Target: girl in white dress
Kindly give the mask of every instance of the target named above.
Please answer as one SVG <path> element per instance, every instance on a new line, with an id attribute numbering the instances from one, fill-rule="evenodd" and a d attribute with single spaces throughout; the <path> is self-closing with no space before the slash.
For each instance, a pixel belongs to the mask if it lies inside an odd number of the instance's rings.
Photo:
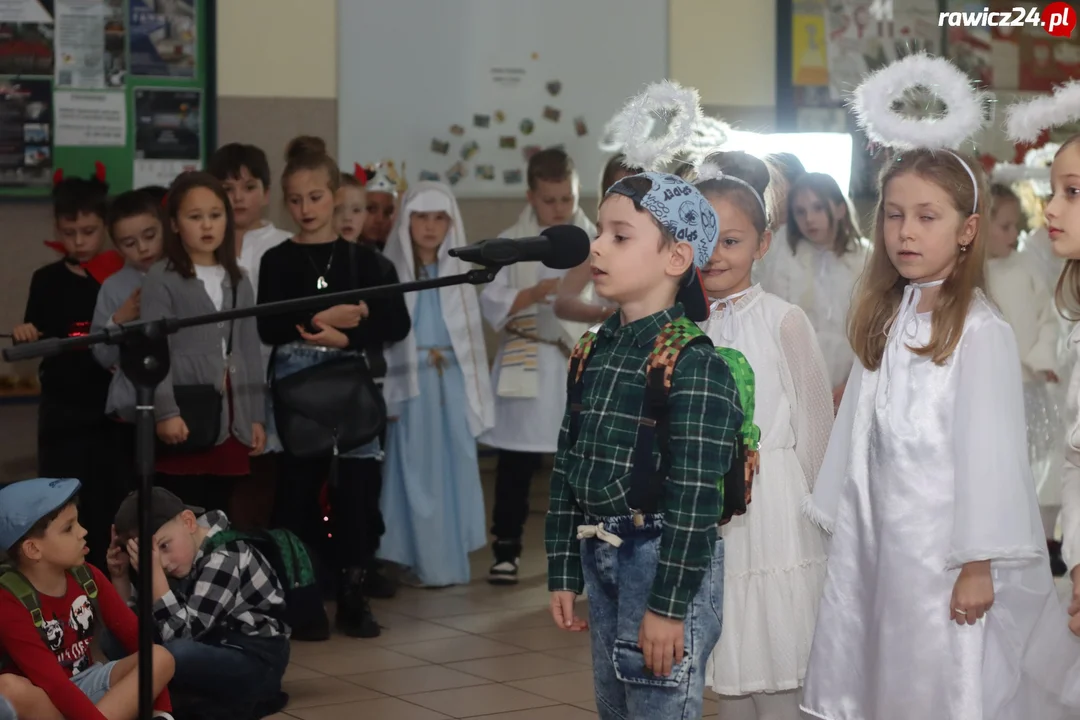
<path id="1" fill-rule="evenodd" d="M 817 334 L 829 371 L 835 406 L 839 403 L 854 357 L 846 332 L 846 321 L 853 290 L 866 262 L 868 247 L 860 237 L 853 211 L 833 177 L 820 173 L 805 173 L 796 180 L 788 195 L 787 244 L 774 249 L 775 257 L 763 282 L 764 289 L 800 306 L 806 313 Z"/>
<path id="2" fill-rule="evenodd" d="M 709 157 L 699 170 L 697 186 L 714 207 L 720 219 L 720 240 L 703 274 L 705 290 L 715 301 L 713 313 L 703 327 L 717 345 L 735 348 L 746 356 L 755 372 L 755 421 L 761 429 L 760 468 L 747 514 L 735 517 L 720 530 L 725 544 L 723 630 L 707 671 L 707 682 L 720 696 L 720 716 L 725 720 L 799 720 L 798 691 L 805 674 L 826 561 L 822 533 L 799 509 L 820 468 L 833 418 L 831 389 L 825 362 L 806 315 L 800 308 L 764 291 L 751 281 L 751 267 L 767 253 L 771 237 L 764 199 L 770 176 L 763 161 L 741 152 L 725 152 Z"/>
<path id="3" fill-rule="evenodd" d="M 1021 206 L 1019 198 L 1006 185 L 994 184 L 990 189 L 992 208 L 987 230 L 987 288 L 990 298 L 998 307 L 1015 334 L 1019 351 L 1024 388 L 1029 454 L 1054 574 L 1062 575 L 1066 572 L 1060 556 L 1060 547 L 1053 539 L 1060 503 L 1057 490 L 1059 465 L 1056 461 L 1061 453 L 1058 443 L 1063 429 L 1057 406 L 1051 399 L 1057 394 L 1058 348 L 1062 327 L 1053 303 L 1051 291 L 1040 272 L 1017 251 Z"/>
<path id="4" fill-rule="evenodd" d="M 908 150 L 888 163 L 881 177 L 872 254 L 852 309 L 849 334 L 857 356 L 807 512 L 831 533 L 828 567 L 805 685 L 803 709 L 826 720 L 1031 720 L 1051 717 L 1036 700 L 1033 683 L 1019 668 L 1040 614 L 1056 600 L 1027 454 L 1020 361 L 1013 331 L 982 292 L 986 238 L 979 226 L 987 211 L 987 193 L 979 164 L 946 150 Z M 929 61 L 962 75 L 945 60 L 914 56 L 907 61 Z"/>

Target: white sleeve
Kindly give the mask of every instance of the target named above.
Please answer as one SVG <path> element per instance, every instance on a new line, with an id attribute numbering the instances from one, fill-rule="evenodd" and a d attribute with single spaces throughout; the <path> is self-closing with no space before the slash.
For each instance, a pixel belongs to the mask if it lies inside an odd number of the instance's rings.
<path id="1" fill-rule="evenodd" d="M 509 312 L 520 290 L 511 287 L 509 283 L 509 270 L 505 269 L 497 274 L 492 282 L 485 286 L 479 297 L 480 308 L 483 317 L 496 332 L 500 332 L 509 319 Z"/>
<path id="2" fill-rule="evenodd" d="M 1061 499 L 1062 505 L 1061 518 L 1063 541 L 1063 558 L 1071 572 L 1074 567 L 1080 563 L 1080 402 L 1077 397 L 1080 392 L 1080 357 L 1074 363 L 1069 386 L 1065 418 L 1069 425 L 1065 428 L 1064 459 L 1061 481 Z"/>
<path id="3" fill-rule="evenodd" d="M 958 380 L 953 428 L 954 478 L 954 523 L 951 547 L 946 561 L 949 568 L 956 568 L 970 562 L 988 560 L 998 562 L 1029 563 L 1045 555 L 1045 541 L 1028 456 L 1025 415 L 1019 355 L 1013 331 L 1003 319 L 994 319 L 965 332 L 956 353 Z"/>
<path id="4" fill-rule="evenodd" d="M 785 314 L 780 326 L 780 347 L 794 386 L 794 397 L 790 398 L 792 406 L 792 421 L 795 433 L 795 452 L 812 492 L 822 465 L 834 419 L 832 394 L 826 365 L 814 332 L 804 312 L 799 307 L 793 307 Z"/>
<path id="5" fill-rule="evenodd" d="M 846 481 L 850 459 L 851 443 L 864 369 L 857 357 L 848 378 L 846 389 L 835 419 L 818 475 L 811 494 L 803 502 L 803 512 L 808 518 L 830 533 L 836 516 L 842 490 Z"/>
<path id="6" fill-rule="evenodd" d="M 1038 313 L 1036 322 L 1038 332 L 1035 344 L 1021 360 L 1032 372 L 1058 371 L 1057 352 L 1061 326 L 1052 295 L 1041 278 L 1032 273 L 1033 294 L 1030 301 L 1036 303 Z"/>

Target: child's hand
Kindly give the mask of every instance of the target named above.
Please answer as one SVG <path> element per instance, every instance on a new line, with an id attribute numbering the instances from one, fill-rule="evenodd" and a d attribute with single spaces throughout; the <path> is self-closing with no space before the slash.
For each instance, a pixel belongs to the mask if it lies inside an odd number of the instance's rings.
<path id="1" fill-rule="evenodd" d="M 670 676 L 674 665 L 678 665 L 683 660 L 684 650 L 684 621 L 663 617 L 647 610 L 640 627 L 638 647 L 642 650 L 645 667 L 655 675 L 666 677 Z"/>
<path id="2" fill-rule="evenodd" d="M 172 445 L 179 444 L 187 440 L 189 433 L 188 427 L 181 416 L 175 416 L 175 417 L 160 421 L 156 424 L 156 431 L 158 436 L 164 443 Z"/>
<path id="3" fill-rule="evenodd" d="M 548 296 L 556 292 L 559 282 L 559 278 L 551 278 L 539 282 L 531 288 L 533 296 L 533 304 L 549 304 Z"/>
<path id="4" fill-rule="evenodd" d="M 252 449 L 250 455 L 255 456 L 264 453 L 266 442 L 266 435 L 264 426 L 260 423 L 253 423 L 252 428 Z"/>
<path id="5" fill-rule="evenodd" d="M 296 326 L 302 339 L 306 342 L 310 344 L 340 349 L 348 348 L 349 340 L 342 332 L 316 317 L 313 322 L 321 331 L 316 334 L 310 334 L 300 325 Z"/>
<path id="6" fill-rule="evenodd" d="M 312 322 L 316 326 L 328 325 L 338 329 L 349 329 L 357 327 L 360 321 L 370 313 L 368 307 L 365 303 L 361 302 L 357 304 L 345 304 L 334 306 L 315 315 Z"/>
<path id="7" fill-rule="evenodd" d="M 1048 370 L 1041 373 L 1040 374 L 1046 383 L 1059 383 L 1060 379 L 1053 370 Z"/>
<path id="8" fill-rule="evenodd" d="M 140 314 L 140 308 L 141 288 L 136 288 L 115 313 L 112 318 L 113 322 L 119 325 L 137 320 Z"/>
<path id="9" fill-rule="evenodd" d="M 41 337 L 41 333 L 37 329 L 32 323 L 25 323 L 15 327 L 12 332 L 12 338 L 14 343 L 24 343 L 37 341 Z"/>
<path id="10" fill-rule="evenodd" d="M 575 593 L 568 591 L 556 591 L 551 593 L 550 605 L 551 613 L 556 625 L 561 629 L 573 632 L 580 632 L 588 629 L 588 624 L 586 620 L 576 616 L 574 612 L 574 605 L 577 597 Z"/>
<path id="11" fill-rule="evenodd" d="M 111 578 L 115 580 L 127 579 L 129 575 L 130 558 L 118 536 L 114 524 L 111 528 L 111 542 L 106 557 L 106 562 L 108 571 Z"/>
<path id="12" fill-rule="evenodd" d="M 965 564 L 962 568 L 953 590 L 950 609 L 950 617 L 959 625 L 973 625 L 987 613 L 994 601 L 994 591 L 990 565 L 990 561 L 978 561 Z"/>

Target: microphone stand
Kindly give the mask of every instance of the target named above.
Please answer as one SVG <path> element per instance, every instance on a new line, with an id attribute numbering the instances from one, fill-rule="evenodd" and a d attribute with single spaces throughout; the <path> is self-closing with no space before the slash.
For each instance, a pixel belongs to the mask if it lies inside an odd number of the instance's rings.
<path id="1" fill-rule="evenodd" d="M 49 357 L 99 344 L 119 345 L 120 349 L 120 368 L 136 388 L 136 444 L 135 461 L 138 480 L 138 535 L 140 548 L 149 548 L 152 541 L 150 496 L 154 482 L 156 424 L 154 417 L 154 398 L 156 387 L 167 376 L 170 366 L 168 336 L 184 328 L 244 318 L 267 316 L 311 310 L 317 311 L 337 305 L 404 293 L 464 284 L 479 285 L 491 282 L 505 263 L 493 263 L 489 266 L 450 276 L 346 291 L 223 311 L 189 318 L 170 318 L 126 324 L 84 336 L 45 339 L 4 349 L 2 353 L 7 362 Z M 154 634 L 152 615 L 152 552 L 139 552 L 138 583 L 138 678 L 139 720 L 151 720 L 153 703 L 151 654 Z"/>

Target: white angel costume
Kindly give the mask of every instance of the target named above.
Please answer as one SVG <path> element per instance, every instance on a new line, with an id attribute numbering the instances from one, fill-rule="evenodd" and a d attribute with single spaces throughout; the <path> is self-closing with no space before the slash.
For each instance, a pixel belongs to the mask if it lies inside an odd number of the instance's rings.
<path id="1" fill-rule="evenodd" d="M 746 514 L 734 518 L 720 530 L 724 541 L 724 626 L 720 641 L 710 658 L 705 680 L 718 694 L 732 696 L 793 690 L 800 686 L 805 674 L 826 565 L 823 532 L 801 513 L 801 503 L 815 482 L 826 448 L 833 419 L 832 386 L 812 327 L 801 309 L 755 286 L 740 294 L 717 301 L 710 317 L 702 326 L 716 345 L 735 348 L 744 354 L 755 371 L 755 422 L 760 428 L 760 472 L 753 485 L 753 497 Z"/>
<path id="2" fill-rule="evenodd" d="M 510 318 L 509 311 L 519 292 L 547 279 L 561 279 L 566 270 L 549 269 L 540 263 L 516 263 L 501 270 L 480 294 L 479 303 L 485 319 L 502 337 L 491 375 L 495 393 L 495 426 L 480 436 L 480 442 L 499 449 L 535 453 L 553 453 L 557 450 L 558 434 L 565 408 L 566 369 L 569 355 L 584 329 L 581 324 L 562 321 L 556 317 L 551 304 L 532 305 Z M 515 225 L 500 233 L 498 237 L 515 238 L 538 236 L 542 230 L 531 205 L 527 205 Z M 571 222 L 594 237 L 596 228 L 579 207 Z"/>
<path id="3" fill-rule="evenodd" d="M 776 255 L 769 260 L 761 279 L 764 290 L 798 306 L 804 310 L 816 332 L 829 372 L 829 377 L 833 387 L 841 386 L 847 378 L 855 357 L 847 337 L 846 324 L 855 284 L 861 275 L 869 254 L 869 247 L 865 241 L 859 240 L 852 249 L 841 255 L 806 240 L 798 241 L 793 254 L 785 236 L 783 244 L 774 241 L 767 256 Z"/>
<path id="4" fill-rule="evenodd" d="M 398 418 L 389 423 L 381 507 L 386 525 L 378 557 L 410 567 L 423 584 L 436 587 L 470 582 L 468 553 L 486 545 L 485 515 L 479 474 L 476 438 L 494 425 L 494 409 L 481 317 L 475 290 L 467 284 L 405 294 L 412 323 L 412 330 L 407 338 L 387 349 L 388 370 L 384 390 L 389 416 Z M 469 264 L 448 255 L 450 249 L 466 244 L 459 208 L 448 187 L 440 183 L 422 182 L 409 190 L 402 202 L 402 210 L 386 245 L 385 256 L 394 264 L 401 282 L 409 282 L 421 277 L 443 277 L 469 271 Z M 425 268 L 416 268 L 409 225 L 411 212 L 446 212 L 453 221 L 437 255 L 437 262 Z"/>
<path id="5" fill-rule="evenodd" d="M 1055 717 L 1038 698 L 1032 678 L 1020 670 L 1037 621 L 1057 604 L 1027 455 L 1019 352 L 1011 329 L 981 291 L 973 299 L 959 344 L 951 357 L 940 366 L 908 349 L 930 342 L 931 313 L 916 313 L 921 288 L 907 286 L 878 371 L 853 367 L 817 483 L 805 511 L 831 532 L 827 574 L 805 683 L 803 709 L 825 720 L 1032 720 Z M 995 600 L 986 617 L 973 625 L 958 625 L 949 618 L 953 588 L 964 563 L 991 560 Z"/>
<path id="6" fill-rule="evenodd" d="M 1065 396 L 1056 384 L 1047 383 L 1041 374 L 1048 371 L 1059 372 L 1058 350 L 1063 329 L 1050 292 L 1041 274 L 1020 253 L 1014 252 L 1007 257 L 987 259 L 987 291 L 1013 330 L 1020 354 L 1025 400 L 1029 453 L 1038 495 L 1041 505 L 1055 507 L 1060 504 L 1059 474 L 1063 423 L 1060 405 L 1055 398 Z M 1046 534 L 1051 536 L 1054 529 L 1052 520 Z"/>

